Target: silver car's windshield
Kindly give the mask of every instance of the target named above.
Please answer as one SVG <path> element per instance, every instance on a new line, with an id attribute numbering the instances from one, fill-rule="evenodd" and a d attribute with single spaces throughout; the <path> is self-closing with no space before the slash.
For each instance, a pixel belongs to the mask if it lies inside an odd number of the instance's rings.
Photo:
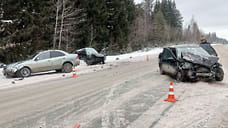
<path id="1" fill-rule="evenodd" d="M 196 55 L 200 55 L 209 56 L 209 55 L 203 48 L 199 47 L 185 47 L 183 48 L 177 48 L 177 57 L 180 58 L 181 58 L 181 53 L 191 53 Z"/>
<path id="2" fill-rule="evenodd" d="M 32 59 L 38 54 L 40 53 L 35 53 L 32 55 L 28 56 L 26 60 L 28 60 Z"/>

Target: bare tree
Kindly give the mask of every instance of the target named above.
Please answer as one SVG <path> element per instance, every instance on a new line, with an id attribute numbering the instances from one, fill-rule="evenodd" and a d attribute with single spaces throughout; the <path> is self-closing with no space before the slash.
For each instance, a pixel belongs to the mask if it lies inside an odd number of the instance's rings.
<path id="1" fill-rule="evenodd" d="M 59 12 L 61 5 L 60 0 L 57 0 L 56 5 L 56 19 L 54 31 L 53 44 L 53 48 L 54 50 L 56 46 L 56 42 L 57 30 L 58 24 Z"/>
<path id="2" fill-rule="evenodd" d="M 137 8 L 136 13 L 137 11 L 136 17 L 133 24 L 131 28 L 131 33 L 129 37 L 129 41 L 130 43 L 128 45 L 128 49 L 133 50 L 137 50 L 142 48 L 142 47 L 150 45 L 151 41 L 152 29 L 152 17 L 153 1 L 155 0 L 146 0 L 141 4 L 137 5 L 136 10 Z"/>
<path id="3" fill-rule="evenodd" d="M 94 30 L 93 25 L 92 23 L 90 28 L 91 30 L 90 37 L 90 41 L 89 46 L 92 47 L 92 43 L 94 39 L 94 32 L 93 34 Z"/>
<path id="4" fill-rule="evenodd" d="M 195 43 L 199 42 L 200 38 L 201 35 L 203 34 L 200 30 L 197 23 L 194 18 L 193 16 L 192 18 L 189 25 L 183 30 L 183 37 L 185 41 L 189 41 L 193 43 L 194 41 Z"/>
<path id="5" fill-rule="evenodd" d="M 65 1 L 67 0 L 62 0 L 62 8 L 61 21 L 60 32 L 59 36 L 59 40 L 58 49 L 60 49 L 61 48 L 62 38 L 63 25 L 65 10 Z"/>
<path id="6" fill-rule="evenodd" d="M 56 46 L 56 42 L 58 41 L 58 49 L 62 49 L 64 48 L 68 51 L 71 46 L 71 45 L 74 40 L 75 36 L 77 33 L 77 31 L 75 29 L 75 25 L 76 25 L 82 21 L 78 15 L 81 11 L 82 10 L 75 7 L 74 6 L 74 2 L 76 1 L 70 0 L 58 0 L 56 4 L 56 16 L 55 31 L 54 35 L 53 48 L 57 47 Z M 61 13 L 58 12 L 62 11 L 61 12 Z"/>
<path id="7" fill-rule="evenodd" d="M 143 26 L 144 34 L 144 41 L 148 47 L 149 43 L 150 45 L 150 38 L 152 34 L 152 14 L 153 10 L 154 0 L 144 0 L 143 4 L 144 14 L 144 28 Z"/>

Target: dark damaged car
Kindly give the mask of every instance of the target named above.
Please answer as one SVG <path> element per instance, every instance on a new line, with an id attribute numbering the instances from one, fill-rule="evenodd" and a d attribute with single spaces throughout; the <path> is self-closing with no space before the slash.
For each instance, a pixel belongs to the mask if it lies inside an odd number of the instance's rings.
<path id="1" fill-rule="evenodd" d="M 82 60 L 84 60 L 88 66 L 89 65 L 100 64 L 100 63 L 105 64 L 105 62 L 106 56 L 97 52 L 94 48 L 83 48 L 78 50 L 77 50 L 72 53 L 74 53 L 79 55 L 79 59 Z"/>
<path id="2" fill-rule="evenodd" d="M 176 45 L 178 46 L 173 46 L 164 48 L 162 53 L 159 54 L 159 66 L 161 74 L 168 74 L 175 77 L 179 81 L 184 81 L 188 80 L 189 81 L 194 81 L 203 79 L 221 81 L 223 80 L 224 74 L 222 67 L 222 65 L 218 62 L 219 58 L 216 56 L 208 54 L 205 50 L 198 45 Z"/>

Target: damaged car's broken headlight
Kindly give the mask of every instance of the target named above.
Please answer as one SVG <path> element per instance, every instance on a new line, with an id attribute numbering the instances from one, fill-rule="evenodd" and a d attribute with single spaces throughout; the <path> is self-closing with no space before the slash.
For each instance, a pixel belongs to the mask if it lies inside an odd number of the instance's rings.
<path id="1" fill-rule="evenodd" d="M 193 63 L 185 62 L 182 67 L 183 69 L 187 69 L 192 68 L 193 65 L 191 64 Z"/>

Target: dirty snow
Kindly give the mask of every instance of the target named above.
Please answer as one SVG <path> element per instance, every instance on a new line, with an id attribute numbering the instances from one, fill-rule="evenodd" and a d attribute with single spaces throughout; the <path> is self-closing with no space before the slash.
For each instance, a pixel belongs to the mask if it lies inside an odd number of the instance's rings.
<path id="1" fill-rule="evenodd" d="M 85 62 L 83 61 L 81 61 L 79 66 L 76 67 L 76 72 L 77 76 L 79 76 L 88 73 L 95 72 L 106 69 L 109 69 L 121 63 L 122 62 L 129 61 L 127 62 L 144 61 L 146 60 L 146 56 L 151 57 L 152 55 L 159 54 L 162 50 L 162 48 L 156 48 L 148 49 L 149 48 L 142 50 L 126 54 L 119 55 L 113 56 L 107 56 L 106 59 L 106 64 L 102 65 L 101 64 L 97 65 L 95 65 L 87 66 Z M 25 78 L 22 80 L 19 78 L 6 78 L 2 73 L 2 68 L 0 68 L 0 89 L 5 89 L 13 87 L 17 87 L 29 84 L 32 85 L 32 83 L 36 83 L 48 81 L 58 79 L 63 79 L 68 78 L 72 76 L 72 73 L 56 73 L 55 71 L 51 71 L 42 73 L 32 74 L 32 76 Z"/>
<path id="2" fill-rule="evenodd" d="M 106 62 L 112 62 L 116 60 L 125 60 L 131 58 L 140 57 L 148 55 L 152 55 L 160 53 L 162 50 L 162 48 L 154 48 L 152 49 L 146 49 L 130 53 L 126 54 L 119 55 L 113 56 L 108 56 L 107 55 Z"/>

